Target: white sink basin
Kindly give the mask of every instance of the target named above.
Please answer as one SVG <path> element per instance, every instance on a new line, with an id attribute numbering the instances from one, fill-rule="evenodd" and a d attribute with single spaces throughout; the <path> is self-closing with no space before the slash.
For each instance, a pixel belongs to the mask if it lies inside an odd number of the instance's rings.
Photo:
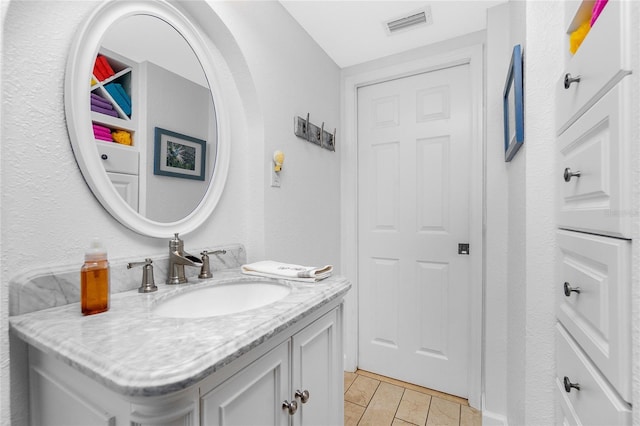
<path id="1" fill-rule="evenodd" d="M 199 318 L 233 314 L 265 306 L 283 298 L 291 292 L 291 288 L 283 284 L 264 281 L 243 281 L 212 286 L 185 292 L 170 298 L 158 304 L 152 312 L 158 316 L 174 318 Z"/>

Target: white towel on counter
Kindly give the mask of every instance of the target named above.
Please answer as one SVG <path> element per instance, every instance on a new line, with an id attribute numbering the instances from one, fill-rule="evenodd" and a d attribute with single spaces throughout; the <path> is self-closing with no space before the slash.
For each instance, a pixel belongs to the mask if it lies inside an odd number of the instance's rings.
<path id="1" fill-rule="evenodd" d="M 273 278 L 293 280 L 307 282 L 316 282 L 326 278 L 332 275 L 333 269 L 333 265 L 327 265 L 319 268 L 315 267 L 304 266 L 271 261 L 261 261 L 253 263 L 242 265 L 241 269 L 243 274 Z"/>

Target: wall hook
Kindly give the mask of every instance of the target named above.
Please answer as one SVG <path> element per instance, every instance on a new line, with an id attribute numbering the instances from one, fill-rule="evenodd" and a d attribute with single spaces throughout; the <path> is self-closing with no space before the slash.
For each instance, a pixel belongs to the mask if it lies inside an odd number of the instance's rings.
<path id="1" fill-rule="evenodd" d="M 303 129 L 303 134 L 306 135 L 306 139 L 309 140 L 309 133 L 310 135 L 309 126 L 309 121 L 310 113 L 307 113 L 307 114 Z"/>
<path id="2" fill-rule="evenodd" d="M 306 119 L 298 116 L 294 116 L 294 134 L 299 137 L 328 150 L 335 152 L 335 145 L 336 129 L 334 128 L 333 135 L 324 129 L 324 121 L 320 127 L 314 124 L 309 121 L 310 113 L 307 113 Z"/>

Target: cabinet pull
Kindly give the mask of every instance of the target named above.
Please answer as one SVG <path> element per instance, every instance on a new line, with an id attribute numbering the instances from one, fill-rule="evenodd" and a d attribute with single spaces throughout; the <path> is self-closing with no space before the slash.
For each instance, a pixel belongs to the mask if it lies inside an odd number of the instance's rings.
<path id="1" fill-rule="evenodd" d="M 106 154 L 101 154 L 101 158 L 102 160 L 106 160 L 108 159 L 108 155 Z"/>
<path id="2" fill-rule="evenodd" d="M 569 378 L 566 376 L 564 376 L 564 388 L 567 393 L 569 393 L 571 392 L 571 388 L 573 388 L 579 391 L 580 389 L 580 385 L 577 383 L 571 383 Z"/>
<path id="3" fill-rule="evenodd" d="M 570 297 L 572 292 L 575 292 L 580 295 L 581 291 L 580 287 L 571 287 L 571 286 L 568 282 L 564 282 L 564 294 L 566 297 Z"/>
<path id="4" fill-rule="evenodd" d="M 581 172 L 580 171 L 572 172 L 570 168 L 566 168 L 565 167 L 563 176 L 565 181 L 566 182 L 570 182 L 573 176 L 574 177 L 579 177 L 581 176 Z"/>
<path id="5" fill-rule="evenodd" d="M 290 402 L 286 400 L 282 402 L 282 408 L 288 410 L 289 415 L 294 415 L 298 409 L 298 405 L 296 401 L 292 401 Z"/>
<path id="6" fill-rule="evenodd" d="M 581 79 L 581 76 L 573 77 L 572 78 L 570 73 L 566 73 L 564 79 L 564 87 L 565 89 L 569 89 L 572 83 L 579 83 Z"/>
<path id="7" fill-rule="evenodd" d="M 303 404 L 307 402 L 309 400 L 310 396 L 310 394 L 308 390 L 300 391 L 302 390 L 296 390 L 295 395 L 295 397 L 300 399 Z"/>

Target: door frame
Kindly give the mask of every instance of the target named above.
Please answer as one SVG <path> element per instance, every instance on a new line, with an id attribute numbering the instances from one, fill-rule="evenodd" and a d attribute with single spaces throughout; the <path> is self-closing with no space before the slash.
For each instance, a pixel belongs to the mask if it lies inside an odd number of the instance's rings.
<path id="1" fill-rule="evenodd" d="M 485 176 L 484 159 L 485 153 L 483 67 L 483 43 L 407 61 L 401 63 L 358 72 L 342 77 L 342 143 L 337 144 L 341 157 L 341 274 L 346 276 L 352 281 L 352 288 L 345 300 L 345 370 L 354 371 L 358 364 L 358 175 L 357 89 L 365 86 L 459 65 L 469 64 L 471 83 L 471 135 L 476 135 L 480 143 L 472 143 L 470 179 L 470 247 L 474 255 L 470 260 L 470 292 L 469 296 L 470 330 L 468 376 L 469 402 L 472 407 L 481 409 L 483 396 L 483 381 L 484 289 L 484 241 L 483 234 L 485 211 Z"/>

